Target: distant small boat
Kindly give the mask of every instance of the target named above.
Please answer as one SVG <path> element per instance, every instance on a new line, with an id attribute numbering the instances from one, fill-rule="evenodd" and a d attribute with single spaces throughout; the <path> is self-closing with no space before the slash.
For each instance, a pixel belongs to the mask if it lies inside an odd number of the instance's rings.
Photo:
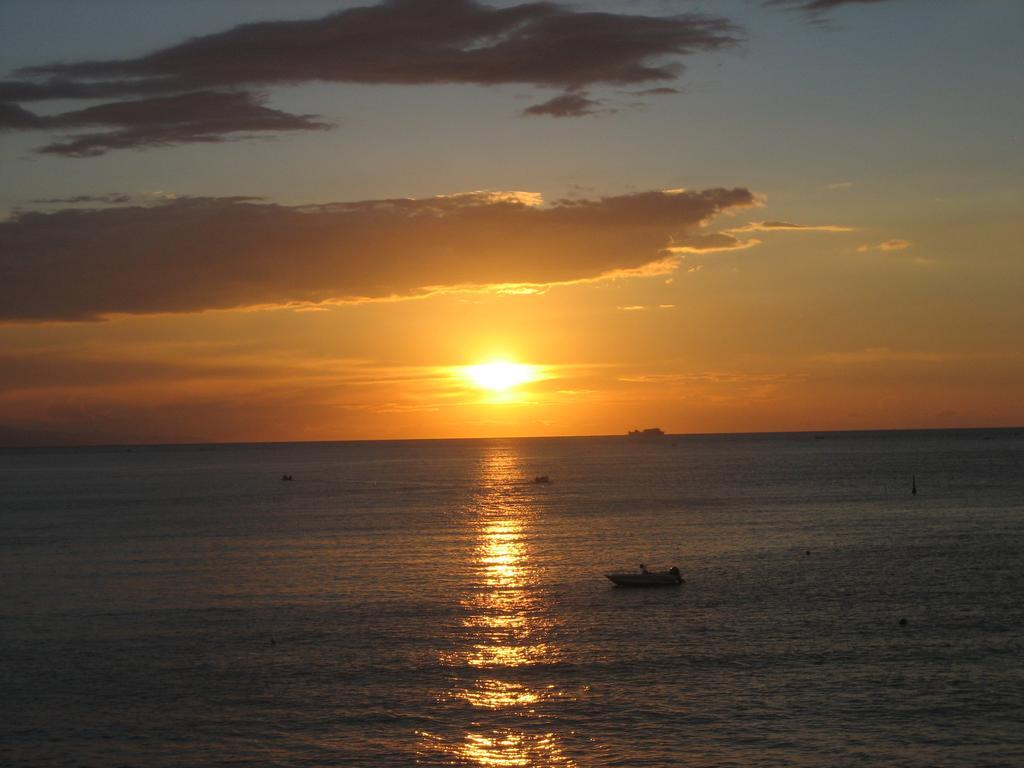
<path id="1" fill-rule="evenodd" d="M 293 481 L 294 479 L 293 475 L 287 474 L 283 474 L 281 478 L 281 481 Z"/>
<path id="2" fill-rule="evenodd" d="M 678 568 L 674 566 L 667 571 L 649 571 L 643 565 L 639 572 L 605 574 L 616 586 L 629 587 L 680 586 L 684 581 Z"/>
<path id="3" fill-rule="evenodd" d="M 912 476 L 912 488 L 911 493 L 916 496 L 917 494 L 916 478 L 916 474 Z"/>
<path id="4" fill-rule="evenodd" d="M 550 477 L 546 475 L 540 476 L 535 476 L 533 480 L 534 484 L 547 484 L 551 482 Z"/>

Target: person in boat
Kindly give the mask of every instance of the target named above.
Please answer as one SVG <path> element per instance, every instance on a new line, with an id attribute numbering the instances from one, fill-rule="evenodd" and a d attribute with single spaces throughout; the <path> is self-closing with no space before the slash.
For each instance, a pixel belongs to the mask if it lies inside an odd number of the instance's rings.
<path id="1" fill-rule="evenodd" d="M 649 572 L 646 566 L 646 565 L 641 563 L 639 567 L 640 567 L 640 572 L 643 574 L 648 574 Z"/>

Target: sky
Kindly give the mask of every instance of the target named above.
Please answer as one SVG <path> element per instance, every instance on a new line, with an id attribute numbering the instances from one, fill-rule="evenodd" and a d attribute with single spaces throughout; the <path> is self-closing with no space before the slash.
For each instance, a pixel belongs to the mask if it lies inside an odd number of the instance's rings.
<path id="1" fill-rule="evenodd" d="M 1021 248 L 1024 6 L 1016 0 L 654 0 L 526 3 L 462 0 L 153 2 L 149 0 L 2 0 L 0 15 L 0 445 L 333 440 L 613 434 L 654 426 L 675 433 L 1020 426 L 1024 423 L 1024 262 Z"/>

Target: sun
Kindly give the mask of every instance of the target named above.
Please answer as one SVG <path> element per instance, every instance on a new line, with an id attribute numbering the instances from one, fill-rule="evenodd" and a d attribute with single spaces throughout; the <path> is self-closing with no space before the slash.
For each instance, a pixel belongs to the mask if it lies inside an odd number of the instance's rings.
<path id="1" fill-rule="evenodd" d="M 506 361 L 493 361 L 485 363 L 466 367 L 464 371 L 466 377 L 475 385 L 480 388 L 496 392 L 504 392 L 519 385 L 536 380 L 538 377 L 534 366 Z"/>

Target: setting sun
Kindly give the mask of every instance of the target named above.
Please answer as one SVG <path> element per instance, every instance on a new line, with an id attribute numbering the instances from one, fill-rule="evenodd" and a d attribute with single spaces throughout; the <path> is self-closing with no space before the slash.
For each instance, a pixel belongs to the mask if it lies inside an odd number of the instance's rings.
<path id="1" fill-rule="evenodd" d="M 471 366 L 465 368 L 465 375 L 477 387 L 497 392 L 503 392 L 519 385 L 536 380 L 538 377 L 534 366 L 504 361 L 495 361 Z"/>

